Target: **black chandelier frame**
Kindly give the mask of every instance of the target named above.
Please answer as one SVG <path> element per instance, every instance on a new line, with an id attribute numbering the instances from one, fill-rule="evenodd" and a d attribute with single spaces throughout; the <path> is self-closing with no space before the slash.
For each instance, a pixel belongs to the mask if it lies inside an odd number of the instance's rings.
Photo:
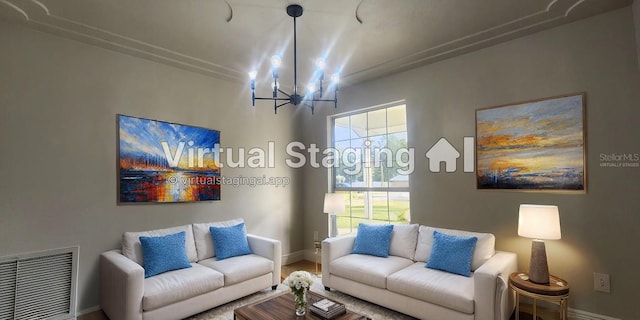
<path id="1" fill-rule="evenodd" d="M 293 77 L 294 81 L 292 94 L 287 93 L 279 88 L 279 66 L 272 66 L 273 86 L 272 97 L 257 97 L 255 91 L 256 84 L 255 75 L 255 70 L 251 76 L 251 85 L 250 83 L 251 92 L 252 106 L 255 107 L 256 100 L 270 100 L 274 102 L 274 113 L 277 114 L 278 108 L 290 104 L 297 106 L 301 104 L 310 108 L 313 115 L 316 102 L 332 102 L 337 109 L 338 101 L 338 92 L 339 88 L 337 75 L 332 76 L 332 82 L 330 86 L 333 90 L 333 99 L 323 99 L 324 92 L 323 91 L 324 69 L 321 70 L 317 81 L 319 89 L 311 92 L 304 96 L 298 93 L 297 78 L 297 32 L 296 19 L 303 15 L 303 10 L 302 6 L 295 4 L 287 6 L 286 11 L 289 16 L 293 18 L 293 30 L 294 37 L 293 56 L 294 68 Z"/>

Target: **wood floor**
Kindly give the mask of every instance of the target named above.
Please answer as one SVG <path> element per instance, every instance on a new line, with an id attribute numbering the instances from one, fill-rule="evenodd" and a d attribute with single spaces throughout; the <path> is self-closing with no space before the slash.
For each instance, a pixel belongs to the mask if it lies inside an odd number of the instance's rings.
<path id="1" fill-rule="evenodd" d="M 315 263 L 307 260 L 303 260 L 301 261 L 295 262 L 291 264 L 282 266 L 281 273 L 281 279 L 285 279 L 291 272 L 301 270 L 307 271 L 313 274 L 320 275 L 322 271 L 321 266 L 318 262 L 317 269 Z"/>
<path id="2" fill-rule="evenodd" d="M 94 312 L 80 316 L 76 319 L 81 320 L 109 320 L 107 316 L 101 311 L 103 310 L 99 310 Z"/>
<path id="3" fill-rule="evenodd" d="M 304 270 L 316 274 L 316 265 L 314 262 L 303 260 L 291 264 L 282 266 L 281 271 L 281 280 L 285 279 L 291 272 L 299 270 Z M 77 320 L 108 320 L 108 317 L 101 311 L 103 310 L 100 310 L 84 315 L 78 317 Z M 319 263 L 317 266 L 317 274 L 320 275 L 321 273 L 321 266 Z"/>

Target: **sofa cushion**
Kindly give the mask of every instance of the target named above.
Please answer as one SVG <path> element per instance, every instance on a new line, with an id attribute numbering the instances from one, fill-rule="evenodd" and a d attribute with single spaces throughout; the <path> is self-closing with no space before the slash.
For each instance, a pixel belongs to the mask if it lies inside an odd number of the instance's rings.
<path id="1" fill-rule="evenodd" d="M 141 236 L 147 236 L 151 237 L 156 236 L 162 236 L 170 234 L 173 234 L 184 231 L 185 233 L 185 249 L 190 262 L 196 262 L 197 257 L 193 234 L 191 225 L 185 225 L 176 227 L 139 232 L 124 232 L 122 242 L 122 254 L 142 266 L 144 265 L 141 244 L 139 238 Z"/>
<path id="2" fill-rule="evenodd" d="M 475 246 L 477 241 L 477 237 L 465 237 L 449 235 L 434 230 L 434 242 L 429 260 L 426 265 L 427 268 L 436 269 L 453 273 L 469 277 L 470 273 L 472 258 Z"/>
<path id="3" fill-rule="evenodd" d="M 188 299 L 217 289 L 223 287 L 224 283 L 224 278 L 223 274 L 215 270 L 196 264 L 192 264 L 192 268 L 176 270 L 164 273 L 144 280 L 144 294 L 142 302 L 142 307 L 144 311 L 152 310 L 173 303 Z"/>
<path id="4" fill-rule="evenodd" d="M 237 225 L 225 227 L 212 226 L 210 229 L 216 254 L 216 259 L 221 260 L 232 257 L 250 254 L 252 253 L 248 243 L 246 231 L 244 222 Z"/>
<path id="5" fill-rule="evenodd" d="M 410 266 L 392 274 L 387 279 L 387 289 L 393 292 L 438 305 L 464 313 L 469 314 L 474 314 L 474 282 L 473 273 L 471 277 L 466 277 L 442 271 L 425 268 L 423 262 L 416 262 Z"/>
<path id="6" fill-rule="evenodd" d="M 474 271 L 492 257 L 495 253 L 495 238 L 493 234 L 464 231 L 440 228 L 436 228 L 425 226 L 420 226 L 419 230 L 418 241 L 415 254 L 414 261 L 424 262 L 426 263 L 430 257 L 433 244 L 433 232 L 437 231 L 451 235 L 470 237 L 477 237 L 477 241 L 473 256 L 471 270 Z"/>
<path id="7" fill-rule="evenodd" d="M 230 226 L 237 225 L 245 221 L 241 218 L 236 219 L 217 222 L 203 223 L 197 223 L 193 224 L 193 232 L 195 241 L 195 245 L 197 253 L 197 261 L 199 261 L 211 258 L 215 256 L 215 251 L 210 230 L 210 227 L 215 226 Z"/>
<path id="8" fill-rule="evenodd" d="M 352 253 L 357 254 L 364 254 L 382 257 L 387 257 L 389 253 L 391 234 L 395 225 L 389 224 L 373 224 L 359 223 L 358 229 Z"/>
<path id="9" fill-rule="evenodd" d="M 415 224 L 411 224 L 407 225 L 395 224 L 391 236 L 389 252 L 390 255 L 398 256 L 412 260 L 414 258 L 418 237 L 418 231 L 419 225 Z"/>
<path id="10" fill-rule="evenodd" d="M 139 238 L 141 243 L 143 256 L 145 278 L 157 275 L 169 271 L 191 267 L 185 249 L 185 231 L 164 236 L 148 237 L 142 236 Z"/>
<path id="11" fill-rule="evenodd" d="M 386 258 L 368 255 L 354 254 L 350 254 L 336 259 L 331 262 L 330 269 L 331 274 L 337 276 L 348 279 L 379 288 L 385 289 L 387 285 L 387 276 L 395 272 L 413 264 L 413 261 L 405 258 L 394 256 L 389 256 Z"/>
<path id="12" fill-rule="evenodd" d="M 252 254 L 246 255 L 238 256 L 222 260 L 218 260 L 212 258 L 197 262 L 199 264 L 211 268 L 218 271 L 224 275 L 224 285 L 227 286 L 242 282 L 251 279 L 273 272 L 274 268 L 274 262 L 259 255 Z"/>

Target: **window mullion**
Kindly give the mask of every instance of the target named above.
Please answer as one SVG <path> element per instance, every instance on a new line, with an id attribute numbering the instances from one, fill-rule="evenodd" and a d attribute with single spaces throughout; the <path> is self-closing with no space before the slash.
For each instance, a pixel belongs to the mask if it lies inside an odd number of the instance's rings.
<path id="1" fill-rule="evenodd" d="M 332 117 L 332 147 L 346 148 L 343 142 L 337 143 L 336 136 L 338 130 L 341 137 L 347 137 L 349 147 L 362 147 L 360 162 L 362 171 L 356 174 L 349 174 L 343 171 L 345 167 L 343 163 L 332 169 L 331 177 L 332 187 L 335 192 L 343 192 L 349 195 L 346 199 L 350 208 L 342 216 L 343 232 L 356 232 L 358 223 L 364 219 L 390 223 L 401 222 L 410 222 L 408 193 L 410 192 L 406 178 L 401 177 L 395 169 L 396 164 L 393 160 L 393 150 L 407 147 L 406 134 L 406 122 L 405 105 L 396 105 L 350 113 L 342 116 Z M 375 155 L 373 151 L 376 147 L 387 148 L 392 152 L 384 154 L 390 158 L 391 163 L 388 167 L 386 161 L 382 162 L 382 154 L 379 165 L 383 168 L 376 168 L 374 163 Z M 394 136 L 391 143 L 390 131 L 393 131 Z M 405 127 L 398 130 L 399 125 Z M 349 222 L 349 226 L 344 225 Z"/>

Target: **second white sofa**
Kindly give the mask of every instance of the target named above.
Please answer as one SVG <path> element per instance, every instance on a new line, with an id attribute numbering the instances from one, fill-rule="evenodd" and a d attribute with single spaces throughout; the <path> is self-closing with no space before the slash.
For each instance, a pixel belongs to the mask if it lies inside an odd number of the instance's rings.
<path id="1" fill-rule="evenodd" d="M 421 319 L 436 320 L 508 320 L 514 308 L 513 296 L 508 289 L 508 276 L 517 269 L 517 257 L 515 253 L 494 251 L 495 238 L 492 234 L 443 229 L 414 225 L 394 225 L 387 257 L 354 253 L 355 235 L 343 236 L 325 239 L 322 243 L 322 282 L 327 290 L 335 289 L 353 296 Z M 468 276 L 425 267 L 431 257 L 434 244 L 434 231 L 448 235 L 477 238 L 471 262 Z"/>

